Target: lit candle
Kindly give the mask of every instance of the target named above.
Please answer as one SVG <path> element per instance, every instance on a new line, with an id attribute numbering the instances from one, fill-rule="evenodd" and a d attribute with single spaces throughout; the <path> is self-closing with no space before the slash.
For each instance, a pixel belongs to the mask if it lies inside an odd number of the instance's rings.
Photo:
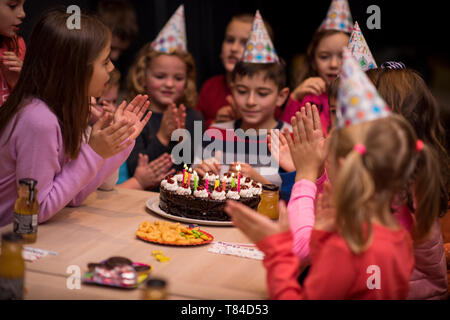
<path id="1" fill-rule="evenodd" d="M 188 165 L 184 164 L 183 175 L 183 181 L 182 179 L 183 183 L 186 183 L 185 179 L 186 181 L 186 172 L 187 166 Z"/>
<path id="2" fill-rule="evenodd" d="M 195 170 L 194 173 L 194 191 L 196 191 L 198 187 L 198 176 Z"/>
<path id="3" fill-rule="evenodd" d="M 238 192 L 240 192 L 240 171 L 241 167 L 239 163 L 236 167 L 236 168 L 238 172 L 237 180 L 238 186 Z"/>
<path id="4" fill-rule="evenodd" d="M 224 176 L 222 180 L 223 189 L 225 192 L 226 188 L 226 180 Z"/>
<path id="5" fill-rule="evenodd" d="M 234 173 L 232 173 L 232 177 L 231 188 L 234 188 L 236 186 L 235 182 Z"/>
<path id="6" fill-rule="evenodd" d="M 216 178 L 214 189 L 218 187 L 220 185 L 220 181 L 217 179 Z"/>
<path id="7" fill-rule="evenodd" d="M 204 178 L 205 180 L 205 188 L 209 193 L 208 188 L 208 182 L 209 182 L 208 178 L 208 174 L 207 172 Z"/>
<path id="8" fill-rule="evenodd" d="M 188 178 L 186 183 L 190 185 L 192 174 L 192 168 L 189 168 Z"/>

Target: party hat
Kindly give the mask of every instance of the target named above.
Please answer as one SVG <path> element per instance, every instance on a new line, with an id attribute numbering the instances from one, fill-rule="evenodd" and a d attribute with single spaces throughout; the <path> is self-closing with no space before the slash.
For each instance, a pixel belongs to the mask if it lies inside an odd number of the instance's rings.
<path id="1" fill-rule="evenodd" d="M 359 62 L 361 67 L 364 72 L 370 69 L 377 68 L 377 65 L 369 48 L 363 35 L 357 22 L 355 22 L 348 46 L 348 48 L 351 52 L 354 58 Z"/>
<path id="2" fill-rule="evenodd" d="M 348 2 L 347 0 L 333 0 L 330 6 L 325 19 L 320 26 L 318 30 L 336 30 L 345 32 L 350 33 L 352 32 L 353 26 L 352 18 Z"/>
<path id="3" fill-rule="evenodd" d="M 181 51 L 187 51 L 184 10 L 184 5 L 180 5 L 176 11 L 160 32 L 155 40 L 151 44 L 152 49 L 157 51 L 166 53 L 170 53 L 176 50 Z"/>
<path id="4" fill-rule="evenodd" d="M 276 63 L 280 61 L 276 53 L 276 51 L 269 36 L 258 9 L 257 9 L 249 38 L 247 42 L 245 50 L 241 59 L 242 61 L 250 63 Z"/>
<path id="5" fill-rule="evenodd" d="M 368 77 L 361 69 L 358 63 L 347 48 L 343 48 L 343 60 L 340 75 L 340 80 L 338 89 L 336 110 L 337 116 L 337 128 L 341 128 L 347 126 L 369 121 L 388 116 L 392 112 L 388 106 L 378 93 L 375 87 Z"/>

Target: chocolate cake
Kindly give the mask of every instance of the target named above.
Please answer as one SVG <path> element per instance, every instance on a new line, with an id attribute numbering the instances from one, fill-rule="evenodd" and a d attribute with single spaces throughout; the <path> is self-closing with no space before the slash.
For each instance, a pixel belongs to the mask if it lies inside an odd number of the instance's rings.
<path id="1" fill-rule="evenodd" d="M 242 177 L 238 190 L 236 179 L 229 173 L 219 177 L 210 172 L 204 179 L 197 178 L 197 188 L 195 188 L 193 176 L 189 181 L 183 181 L 183 175 L 180 171 L 176 176 L 168 176 L 161 182 L 159 208 L 167 213 L 182 217 L 201 220 L 216 221 L 230 221 L 230 218 L 224 211 L 225 204 L 227 199 L 232 199 L 246 205 L 255 210 L 258 208 L 262 186 L 248 178 Z M 214 188 L 216 179 L 220 181 L 219 187 Z M 208 187 L 206 190 L 206 178 L 208 181 Z M 225 183 L 225 190 L 222 189 Z"/>

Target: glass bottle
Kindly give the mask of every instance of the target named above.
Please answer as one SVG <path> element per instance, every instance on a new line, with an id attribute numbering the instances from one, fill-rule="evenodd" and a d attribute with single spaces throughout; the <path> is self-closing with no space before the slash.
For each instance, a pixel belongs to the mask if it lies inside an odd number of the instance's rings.
<path id="1" fill-rule="evenodd" d="M 272 219 L 278 219 L 278 211 L 279 191 L 279 187 L 273 184 L 263 184 L 262 188 L 261 197 L 257 210 L 260 213 L 267 216 Z"/>
<path id="2" fill-rule="evenodd" d="M 37 236 L 38 221 L 39 205 L 36 198 L 37 191 L 36 188 L 37 181 L 32 179 L 27 178 L 19 180 L 18 197 L 15 203 L 14 210 L 14 233 L 22 235 L 24 243 L 32 243 L 36 242 Z"/>
<path id="3" fill-rule="evenodd" d="M 19 235 L 12 232 L 2 234 L 0 262 L 0 300 L 16 300 L 23 299 L 24 287 L 25 264 L 22 255 L 22 236 Z"/>
<path id="4" fill-rule="evenodd" d="M 144 300 L 163 300 L 167 299 L 167 283 L 164 279 L 154 278 L 146 281 L 146 287 L 144 293 Z"/>

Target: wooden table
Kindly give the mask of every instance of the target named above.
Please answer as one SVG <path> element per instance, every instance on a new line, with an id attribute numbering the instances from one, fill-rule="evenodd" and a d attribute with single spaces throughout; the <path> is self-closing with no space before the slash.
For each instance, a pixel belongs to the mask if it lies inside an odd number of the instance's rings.
<path id="1" fill-rule="evenodd" d="M 165 278 L 168 282 L 169 299 L 267 299 L 265 271 L 261 261 L 226 255 L 212 253 L 207 250 L 212 244 L 202 246 L 186 247 L 163 246 L 140 241 L 134 236 L 138 226 L 142 221 L 166 220 L 147 209 L 145 203 L 149 198 L 158 197 L 157 193 L 117 188 L 110 192 L 98 191 L 89 196 L 81 207 L 73 208 L 65 208 L 45 224 L 38 225 L 38 240 L 31 247 L 49 250 L 57 252 L 56 256 L 49 255 L 41 258 L 36 262 L 26 262 L 26 299 L 140 299 L 143 292 L 143 286 L 133 290 L 114 289 L 106 287 L 82 284 L 80 289 L 68 289 L 66 284 L 70 275 L 67 271 L 70 265 L 80 266 L 82 274 L 87 271 L 87 264 L 91 262 L 99 262 L 111 256 L 124 256 L 132 260 L 153 265 L 151 276 Z M 237 229 L 232 227 L 200 226 L 215 237 L 215 241 L 223 241 L 239 243 L 249 243 L 248 239 Z M 153 250 L 162 250 L 164 255 L 169 256 L 171 260 L 164 263 L 158 262 L 151 254 Z M 0 229 L 0 233 L 11 230 L 13 226 L 9 225 Z"/>

